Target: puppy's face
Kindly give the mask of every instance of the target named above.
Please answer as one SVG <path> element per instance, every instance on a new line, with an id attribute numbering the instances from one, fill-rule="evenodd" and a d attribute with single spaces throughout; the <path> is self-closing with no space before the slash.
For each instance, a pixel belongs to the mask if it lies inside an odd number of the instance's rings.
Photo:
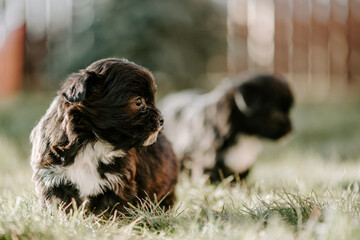
<path id="1" fill-rule="evenodd" d="M 163 119 L 161 114 L 155 105 L 155 96 L 156 88 L 153 76 L 146 69 L 126 60 L 114 59 L 103 59 L 92 64 L 83 71 L 68 78 L 63 87 L 62 94 L 65 101 L 65 105 L 68 109 L 68 116 L 71 127 L 79 136 L 91 133 L 98 138 L 105 140 L 120 148 L 127 149 L 137 146 L 146 146 L 155 142 L 158 134 L 162 127 Z"/>
<path id="2" fill-rule="evenodd" d="M 289 112 L 293 104 L 293 96 L 287 83 L 283 79 L 268 75 L 259 75 L 241 84 L 234 95 L 235 102 L 237 107 L 245 118 L 243 125 L 244 125 L 243 130 L 249 134 L 253 134 L 272 139 L 277 139 L 285 135 L 290 132 L 292 128 L 289 116 Z"/>

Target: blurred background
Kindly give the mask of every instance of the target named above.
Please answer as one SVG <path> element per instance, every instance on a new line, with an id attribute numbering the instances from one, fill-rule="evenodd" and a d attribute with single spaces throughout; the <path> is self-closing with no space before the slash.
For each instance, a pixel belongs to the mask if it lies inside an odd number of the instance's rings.
<path id="1" fill-rule="evenodd" d="M 71 73 L 85 67 L 97 59 L 108 57 L 123 57 L 149 68 L 154 74 L 160 87 L 160 94 L 191 87 L 211 88 L 224 77 L 248 70 L 264 70 L 284 73 L 292 83 L 300 98 L 307 97 L 323 98 L 334 92 L 343 93 L 360 86 L 360 0 L 354 0 L 185 0 L 181 1 L 101 0 L 0 0 L 0 95 L 2 99 L 22 91 L 44 90 L 58 88 L 59 82 Z"/>
<path id="2" fill-rule="evenodd" d="M 297 104 L 294 113 L 296 134 L 292 143 L 299 153 L 309 150 L 325 153 L 324 157 L 333 156 L 337 159 L 357 159 L 360 155 L 360 95 L 360 0 L 154 0 L 150 1 L 138 0 L 0 0 L 0 141 L 7 152 L 14 145 L 14 152 L 21 152 L 27 158 L 29 151 L 28 134 L 49 105 L 62 81 L 71 73 L 85 67 L 97 59 L 109 57 L 123 57 L 149 68 L 154 73 L 158 86 L 159 99 L 168 93 L 187 88 L 211 89 L 225 77 L 249 70 L 276 72 L 286 76 L 295 92 Z"/>
<path id="3" fill-rule="evenodd" d="M 1 86 L 6 86 L 0 93 L 10 95 L 19 90 L 34 90 L 58 87 L 61 80 L 71 73 L 87 66 L 95 60 L 108 57 L 124 57 L 148 68 L 153 72 L 162 91 L 172 90 L 204 84 L 207 72 L 227 72 L 226 62 L 227 48 L 226 22 L 227 18 L 225 3 L 208 0 L 161 1 L 123 0 L 125 1 L 105 0 L 98 1 L 90 0 L 0 0 L 1 46 L 0 60 L 1 68 Z"/>

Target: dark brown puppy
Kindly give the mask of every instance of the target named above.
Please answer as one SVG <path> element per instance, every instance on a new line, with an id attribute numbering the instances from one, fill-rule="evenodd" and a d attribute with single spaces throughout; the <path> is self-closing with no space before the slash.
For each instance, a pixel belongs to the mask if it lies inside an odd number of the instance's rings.
<path id="1" fill-rule="evenodd" d="M 280 77 L 267 74 L 257 74 L 255 75 L 243 75 L 226 80 L 211 92 L 206 93 L 190 90 L 170 95 L 162 100 L 161 109 L 166 119 L 165 130 L 167 135 L 172 142 L 177 156 L 185 167 L 190 169 L 193 177 L 197 179 L 202 173 L 207 172 L 213 182 L 234 174 L 241 178 L 245 178 L 262 147 L 262 138 L 277 140 L 291 131 L 291 122 L 289 116 L 289 112 L 293 104 L 293 95 L 286 81 Z"/>
<path id="2" fill-rule="evenodd" d="M 169 142 L 160 132 L 163 124 L 163 117 L 155 105 L 155 96 L 156 86 L 152 75 L 146 69 L 126 60 L 112 58 L 100 60 L 92 64 L 84 70 L 74 74 L 69 77 L 45 114 L 32 132 L 30 138 L 32 143 L 31 166 L 38 196 L 42 202 L 48 202 L 58 198 L 63 204 L 68 205 L 74 200 L 78 205 L 87 200 L 87 208 L 98 212 L 109 209 L 124 210 L 128 203 L 135 204 L 140 200 L 149 197 L 154 201 L 154 194 L 158 200 L 164 198 L 162 205 L 167 208 L 171 207 L 175 200 L 174 190 L 178 174 L 177 162 Z"/>

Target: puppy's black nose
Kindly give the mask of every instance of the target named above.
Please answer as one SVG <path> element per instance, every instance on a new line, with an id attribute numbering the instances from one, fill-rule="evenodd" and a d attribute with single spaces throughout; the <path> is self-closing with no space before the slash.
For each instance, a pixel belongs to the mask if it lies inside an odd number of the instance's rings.
<path id="1" fill-rule="evenodd" d="M 161 117 L 159 118 L 160 126 L 163 126 L 164 122 L 164 121 L 163 117 Z"/>

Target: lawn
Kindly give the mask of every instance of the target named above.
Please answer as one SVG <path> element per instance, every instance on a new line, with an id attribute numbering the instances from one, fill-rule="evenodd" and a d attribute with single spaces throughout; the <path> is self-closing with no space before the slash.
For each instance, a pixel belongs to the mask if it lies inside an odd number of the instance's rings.
<path id="1" fill-rule="evenodd" d="M 231 184 L 230 179 L 226 179 L 219 185 L 210 185 L 205 177 L 199 182 L 193 183 L 185 173 L 181 174 L 177 188 L 177 203 L 173 210 L 164 212 L 155 205 L 146 202 L 140 207 L 129 207 L 129 215 L 110 219 L 87 214 L 80 208 L 75 211 L 73 215 L 65 215 L 55 207 L 41 208 L 35 196 L 29 163 L 30 147 L 28 137 L 31 129 L 50 104 L 49 97 L 41 95 L 23 95 L 15 99 L 0 104 L 0 239 L 233 239 L 360 239 L 360 102 L 356 100 L 326 103 L 306 103 L 298 104 L 292 113 L 295 129 L 291 136 L 278 143 L 266 142 L 265 147 L 245 184 Z"/>

